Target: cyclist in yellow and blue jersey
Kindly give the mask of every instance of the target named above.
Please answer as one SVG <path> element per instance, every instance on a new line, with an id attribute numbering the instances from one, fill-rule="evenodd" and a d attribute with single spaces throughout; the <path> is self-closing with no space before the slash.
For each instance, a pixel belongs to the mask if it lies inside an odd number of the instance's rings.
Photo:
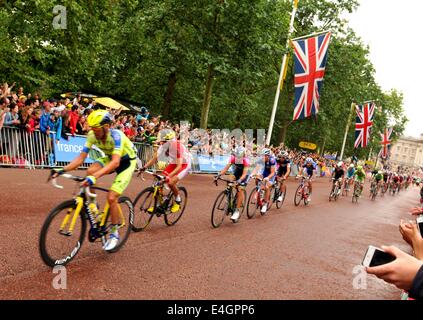
<path id="1" fill-rule="evenodd" d="M 111 114 L 104 110 L 96 110 L 90 114 L 87 120 L 91 130 L 89 131 L 85 145 L 79 156 L 75 158 L 72 162 L 63 168 L 55 170 L 57 175 L 76 169 L 83 164 L 93 144 L 106 155 L 98 159 L 88 168 L 86 180 L 81 184 L 84 186 L 90 186 L 96 184 L 97 179 L 107 174 L 117 173 L 114 181 L 108 193 L 107 200 L 109 204 L 112 223 L 112 226 L 109 238 L 102 248 L 107 251 L 113 250 L 118 244 L 120 239 L 118 231 L 119 227 L 119 222 L 118 201 L 119 197 L 128 186 L 132 178 L 133 173 L 136 168 L 136 150 L 131 141 L 125 135 L 122 131 L 110 128 L 113 118 Z"/>

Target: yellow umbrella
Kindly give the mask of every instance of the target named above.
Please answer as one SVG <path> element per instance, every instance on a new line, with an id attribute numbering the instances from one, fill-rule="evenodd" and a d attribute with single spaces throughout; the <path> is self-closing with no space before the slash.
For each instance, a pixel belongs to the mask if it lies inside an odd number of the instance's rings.
<path id="1" fill-rule="evenodd" d="M 115 100 L 111 98 L 107 97 L 103 97 L 99 98 L 94 98 L 94 101 L 104 106 L 114 109 L 118 109 L 122 108 L 122 110 L 128 110 L 130 109 L 126 107 Z"/>

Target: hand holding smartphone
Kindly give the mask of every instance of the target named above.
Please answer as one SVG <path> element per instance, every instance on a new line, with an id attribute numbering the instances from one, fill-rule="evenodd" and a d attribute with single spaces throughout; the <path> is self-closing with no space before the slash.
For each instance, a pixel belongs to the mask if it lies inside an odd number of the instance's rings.
<path id="1" fill-rule="evenodd" d="M 423 214 L 422 214 L 418 216 L 416 220 L 418 227 L 420 231 L 421 236 L 423 237 Z"/>
<path id="2" fill-rule="evenodd" d="M 392 262 L 396 259 L 395 257 L 387 253 L 383 250 L 379 248 L 370 245 L 367 250 L 363 260 L 362 265 L 366 267 L 373 267 L 383 265 Z"/>

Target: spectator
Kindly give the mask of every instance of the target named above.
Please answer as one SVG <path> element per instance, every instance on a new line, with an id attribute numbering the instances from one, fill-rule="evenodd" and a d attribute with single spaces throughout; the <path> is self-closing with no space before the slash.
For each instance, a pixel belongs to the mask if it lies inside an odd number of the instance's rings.
<path id="1" fill-rule="evenodd" d="M 1 98 L 0 99 L 0 131 L 2 127 L 3 127 L 5 119 L 7 114 L 10 110 L 9 105 L 9 99 L 3 97 Z"/>
<path id="2" fill-rule="evenodd" d="M 51 115 L 50 114 L 51 110 L 50 103 L 47 101 L 46 100 L 43 104 L 44 109 L 42 112 L 40 119 L 40 132 L 47 135 L 48 136 L 50 135 L 50 131 L 52 128 L 54 124 L 51 119 Z"/>
<path id="3" fill-rule="evenodd" d="M 71 111 L 69 111 L 69 126 L 70 132 L 74 137 L 77 130 L 77 124 L 79 120 L 78 105 L 73 105 Z"/>
<path id="4" fill-rule="evenodd" d="M 81 115 L 77 124 L 77 133 L 81 135 L 86 135 L 88 133 L 89 129 L 88 124 L 86 120 L 86 117 L 87 116 L 83 115 L 82 116 Z"/>
<path id="5" fill-rule="evenodd" d="M 61 118 L 59 109 L 55 108 L 53 108 L 53 113 L 51 116 L 51 120 L 53 124 L 52 129 L 52 130 L 56 132 L 55 136 L 56 138 L 56 143 L 59 143 L 60 139 L 62 135 L 62 116 Z"/>
<path id="6" fill-rule="evenodd" d="M 20 123 L 18 111 L 19 111 L 18 105 L 14 103 L 11 103 L 10 106 L 10 110 L 6 115 L 4 122 L 4 125 L 8 126 L 12 126 L 17 127 Z"/>

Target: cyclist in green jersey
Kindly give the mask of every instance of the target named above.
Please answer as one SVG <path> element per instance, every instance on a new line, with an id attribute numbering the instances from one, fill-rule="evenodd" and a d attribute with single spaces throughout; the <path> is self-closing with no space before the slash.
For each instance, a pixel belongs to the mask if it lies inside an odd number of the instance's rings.
<path id="1" fill-rule="evenodd" d="M 378 187 L 381 187 L 382 182 L 384 177 L 383 174 L 384 173 L 380 170 L 374 175 L 373 179 L 376 183 Z"/>
<path id="2" fill-rule="evenodd" d="M 122 131 L 109 128 L 113 118 L 111 114 L 104 110 L 96 110 L 90 114 L 87 120 L 91 130 L 89 131 L 85 145 L 79 156 L 75 158 L 72 162 L 63 168 L 55 169 L 56 176 L 68 171 L 74 170 L 83 164 L 89 152 L 93 145 L 104 152 L 105 156 L 96 160 L 88 169 L 86 180 L 81 184 L 84 186 L 90 186 L 96 184 L 97 179 L 107 174 L 115 172 L 117 173 L 116 177 L 108 193 L 107 200 L 109 204 L 112 223 L 112 226 L 109 238 L 102 248 L 107 251 L 113 250 L 118 244 L 120 239 L 118 231 L 119 227 L 119 223 L 118 200 L 120 196 L 130 183 L 133 173 L 136 168 L 136 150 L 131 141 L 125 135 Z"/>
<path id="3" fill-rule="evenodd" d="M 362 166 L 357 166 L 357 168 L 354 174 L 355 180 L 356 182 L 360 184 L 360 194 L 362 193 L 363 189 L 364 182 L 365 180 L 366 174 Z"/>

